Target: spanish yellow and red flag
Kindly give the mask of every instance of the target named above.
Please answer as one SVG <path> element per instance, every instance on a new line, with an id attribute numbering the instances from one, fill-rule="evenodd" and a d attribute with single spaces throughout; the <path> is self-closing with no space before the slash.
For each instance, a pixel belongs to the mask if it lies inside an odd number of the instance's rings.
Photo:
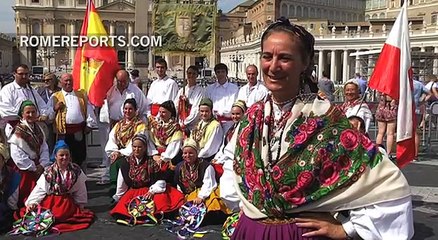
<path id="1" fill-rule="evenodd" d="M 107 91 L 111 88 L 116 72 L 120 69 L 116 52 L 111 41 L 105 42 L 100 40 L 107 38 L 108 35 L 96 10 L 92 0 L 88 0 L 87 5 L 86 12 L 80 34 L 80 38 L 86 39 L 88 40 L 78 46 L 74 61 L 73 69 L 74 89 L 77 90 L 81 89 L 87 92 L 90 103 L 97 107 L 102 107 Z"/>

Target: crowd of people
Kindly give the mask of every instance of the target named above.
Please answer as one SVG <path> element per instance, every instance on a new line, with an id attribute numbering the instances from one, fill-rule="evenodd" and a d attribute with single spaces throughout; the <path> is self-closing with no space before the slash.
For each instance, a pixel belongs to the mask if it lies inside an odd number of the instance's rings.
<path id="1" fill-rule="evenodd" d="M 411 239 L 414 231 L 410 188 L 404 176 L 382 147 L 368 139 L 367 132 L 373 115 L 367 105 L 360 97 L 360 84 L 353 80 L 346 83 L 344 89 L 346 101 L 340 106 L 332 105 L 331 97 L 318 92 L 318 86 L 312 79 L 314 48 L 314 37 L 303 28 L 292 24 L 287 19 L 281 19 L 267 28 L 261 39 L 261 69 L 263 81 L 258 80 L 259 69 L 254 64 L 246 67 L 248 83 L 240 89 L 228 80 L 228 67 L 220 62 L 214 69 L 218 81 L 204 88 L 197 85 L 196 80 L 199 72 L 196 66 L 187 67 L 187 84 L 179 89 L 177 83 L 166 75 L 167 63 L 163 58 L 155 61 L 155 69 L 158 76 L 145 95 L 138 86 L 138 72 L 133 77 L 125 70 L 117 71 L 113 87 L 108 91 L 103 107 L 98 108 L 91 105 L 85 92 L 73 89 L 72 74 L 65 73 L 60 77 L 59 86 L 54 74 L 44 74 L 45 86 L 34 90 L 29 85 L 29 68 L 25 65 L 18 66 L 14 74 L 15 80 L 0 90 L 0 114 L 4 129 L 0 145 L 0 225 L 5 228 L 28 212 L 40 207 L 51 210 L 55 217 L 54 225 L 61 233 L 87 228 L 94 222 L 95 214 L 87 208 L 87 195 L 85 167 L 87 152 L 85 137 L 93 128 L 99 130 L 105 171 L 97 185 L 114 185 L 110 214 L 117 223 L 132 225 L 133 214 L 128 208 L 133 199 L 143 197 L 153 201 L 155 212 L 170 216 L 188 202 L 205 205 L 208 213 L 220 214 L 226 217 L 240 212 L 238 223 L 230 239 Z M 381 106 L 384 111 L 379 119 L 390 127 L 391 115 L 387 112 L 394 110 L 393 101 L 382 95 Z"/>

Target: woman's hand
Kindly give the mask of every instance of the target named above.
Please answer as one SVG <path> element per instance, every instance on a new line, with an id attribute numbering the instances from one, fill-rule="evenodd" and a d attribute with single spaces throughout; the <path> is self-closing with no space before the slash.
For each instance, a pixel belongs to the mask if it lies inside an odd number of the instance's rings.
<path id="1" fill-rule="evenodd" d="M 38 205 L 39 204 L 34 203 L 29 205 L 26 207 L 26 213 L 30 212 L 34 210 L 35 210 Z"/>
<path id="2" fill-rule="evenodd" d="M 121 156 L 120 152 L 116 151 L 115 151 L 111 153 L 110 156 L 111 164 L 112 164 Z"/>
<path id="3" fill-rule="evenodd" d="M 160 155 L 155 155 L 154 154 L 153 159 L 159 166 L 161 166 L 162 160 Z"/>
<path id="4" fill-rule="evenodd" d="M 198 197 L 194 199 L 193 202 L 195 204 L 199 204 L 203 202 L 203 199 Z"/>
<path id="5" fill-rule="evenodd" d="M 334 219 L 333 216 L 328 213 L 316 213 L 314 214 L 304 215 L 304 218 L 295 218 L 297 227 L 309 228 L 316 229 L 308 232 L 301 235 L 304 237 L 309 237 L 322 236 L 330 238 L 335 240 L 340 239 L 346 239 L 347 235 L 343 228 L 341 223 Z"/>
<path id="6" fill-rule="evenodd" d="M 153 193 L 150 191 L 144 196 L 148 199 L 153 199 L 154 193 Z"/>

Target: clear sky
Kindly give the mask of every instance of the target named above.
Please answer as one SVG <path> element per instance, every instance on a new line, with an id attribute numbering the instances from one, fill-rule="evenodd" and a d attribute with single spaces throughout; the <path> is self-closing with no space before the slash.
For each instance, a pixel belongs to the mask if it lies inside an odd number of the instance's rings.
<path id="1" fill-rule="evenodd" d="M 7 33 L 15 33 L 14 22 L 14 12 L 12 8 L 13 3 L 14 4 L 15 0 L 0 0 L 0 32 Z M 222 11 L 226 12 L 230 10 L 238 4 L 239 3 L 244 1 L 242 0 L 219 0 L 218 7 L 218 8 L 224 10 Z"/>

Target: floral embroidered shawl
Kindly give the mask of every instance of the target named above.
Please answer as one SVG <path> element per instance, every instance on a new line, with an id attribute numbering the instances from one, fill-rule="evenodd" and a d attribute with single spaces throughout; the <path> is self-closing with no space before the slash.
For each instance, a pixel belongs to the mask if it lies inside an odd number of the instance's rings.
<path id="1" fill-rule="evenodd" d="M 119 149 L 124 148 L 125 148 L 129 141 L 132 139 L 136 132 L 137 127 L 144 122 L 137 116 L 134 117 L 134 118 L 129 121 L 129 122 L 124 119 L 118 122 L 115 126 L 115 136 Z"/>
<path id="2" fill-rule="evenodd" d="M 173 137 L 172 136 L 177 132 L 182 130 L 179 124 L 174 119 L 170 119 L 169 122 L 165 123 L 164 121 L 160 120 L 157 121 L 154 117 L 149 117 L 150 124 L 150 128 L 151 132 L 154 136 L 154 138 L 158 140 L 159 145 L 163 146 L 167 146 L 168 142 L 168 139 Z"/>
<path id="3" fill-rule="evenodd" d="M 56 195 L 60 195 L 68 193 L 77 181 L 79 176 L 81 173 L 81 169 L 78 165 L 74 163 L 70 163 L 67 168 L 66 175 L 65 179 L 63 180 L 61 172 L 57 163 L 56 162 L 48 168 L 44 173 L 45 179 L 49 184 L 49 188 L 50 192 Z"/>
<path id="4" fill-rule="evenodd" d="M 16 125 L 14 132 L 14 135 L 19 139 L 23 139 L 31 151 L 32 151 L 37 155 L 37 159 L 35 160 L 39 160 L 39 156 L 41 147 L 43 143 L 45 140 L 44 134 L 41 129 L 37 124 L 34 124 L 34 125 L 33 129 L 29 129 L 31 128 L 26 124 L 21 122 L 20 124 Z"/>
<path id="5" fill-rule="evenodd" d="M 326 114 L 317 117 L 312 115 L 306 117 L 302 114 L 295 119 L 290 128 L 284 130 L 286 135 L 285 140 L 288 147 L 287 151 L 273 167 L 270 172 L 262 157 L 261 150 L 269 140 L 265 138 L 270 118 L 271 110 L 268 103 L 260 102 L 255 104 L 247 111 L 240 124 L 235 151 L 234 169 L 240 181 L 239 187 L 242 194 L 247 200 L 264 214 L 271 217 L 284 217 L 285 213 L 298 207 L 318 200 L 337 190 L 348 186 L 358 180 L 367 167 L 374 168 L 383 158 L 369 138 L 357 131 L 352 129 L 348 120 L 339 108 L 332 106 Z"/>

